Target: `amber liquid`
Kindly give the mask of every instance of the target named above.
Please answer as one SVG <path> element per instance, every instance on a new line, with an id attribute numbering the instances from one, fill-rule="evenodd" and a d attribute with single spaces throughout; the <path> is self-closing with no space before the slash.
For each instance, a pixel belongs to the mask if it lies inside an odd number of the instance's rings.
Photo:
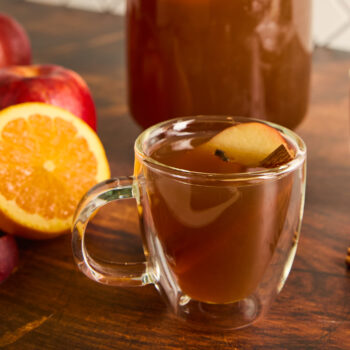
<path id="1" fill-rule="evenodd" d="M 149 184 L 147 196 L 155 231 L 165 253 L 166 259 L 182 292 L 196 300 L 214 303 L 225 303 L 237 301 L 251 295 L 262 280 L 265 271 L 275 251 L 285 220 L 289 204 L 293 180 L 292 174 L 279 179 L 264 182 L 236 183 L 213 182 L 203 183 L 178 181 L 154 170 L 148 168 L 145 176 Z M 173 143 L 168 143 L 154 150 L 151 157 L 162 163 L 179 168 L 193 171 L 230 173 L 250 170 L 240 165 L 224 161 L 213 155 L 197 151 L 191 147 L 204 141 L 205 139 L 184 140 Z M 185 148 L 181 150 L 181 141 Z"/>
<path id="2" fill-rule="evenodd" d="M 272 121 L 290 128 L 295 128 L 305 116 L 308 101 L 311 54 L 310 27 L 311 0 L 129 0 L 127 16 L 129 104 L 132 116 L 141 126 L 146 127 L 164 120 L 180 116 L 205 115 L 229 115 L 253 117 Z"/>

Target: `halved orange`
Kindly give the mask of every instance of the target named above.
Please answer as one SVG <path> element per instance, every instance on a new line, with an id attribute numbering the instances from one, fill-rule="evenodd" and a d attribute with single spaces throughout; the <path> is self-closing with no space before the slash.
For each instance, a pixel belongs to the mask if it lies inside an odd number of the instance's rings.
<path id="1" fill-rule="evenodd" d="M 24 103 L 15 105 L 0 111 L 0 229 L 6 232 L 30 238 L 40 239 L 53 237 L 70 231 L 73 215 L 78 202 L 85 192 L 95 184 L 110 177 L 110 170 L 103 146 L 96 133 L 84 122 L 66 110 L 45 103 Z"/>

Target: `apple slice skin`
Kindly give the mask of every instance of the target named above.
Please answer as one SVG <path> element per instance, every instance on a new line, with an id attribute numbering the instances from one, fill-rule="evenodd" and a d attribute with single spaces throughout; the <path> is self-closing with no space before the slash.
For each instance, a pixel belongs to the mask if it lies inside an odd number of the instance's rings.
<path id="1" fill-rule="evenodd" d="M 18 250 L 16 242 L 14 237 L 10 235 L 4 235 L 0 237 L 0 284 L 7 279 L 16 267 L 17 267 L 19 258 Z"/>
<path id="2" fill-rule="evenodd" d="M 265 124 L 254 122 L 248 122 L 234 125 L 223 130 L 213 137 L 207 142 L 198 147 L 200 147 L 212 153 L 218 150 L 223 151 L 230 160 L 248 167 L 254 167 L 259 166 L 260 162 L 268 156 L 280 146 L 283 145 L 288 148 L 287 142 L 277 130 Z"/>

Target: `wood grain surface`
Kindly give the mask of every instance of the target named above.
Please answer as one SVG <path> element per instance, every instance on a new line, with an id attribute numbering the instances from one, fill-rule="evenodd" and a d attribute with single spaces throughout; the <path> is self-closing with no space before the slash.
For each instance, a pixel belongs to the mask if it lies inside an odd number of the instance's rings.
<path id="1" fill-rule="evenodd" d="M 308 148 L 308 179 L 305 212 L 300 243 L 293 268 L 285 287 L 264 319 L 249 328 L 233 332 L 219 333 L 194 332 L 171 315 L 153 287 L 135 288 L 112 288 L 94 283 L 77 270 L 71 254 L 70 236 L 39 242 L 20 240 L 20 267 L 5 283 L 0 285 L 0 348 L 11 349 L 188 349 L 350 349 L 350 273 L 345 264 L 347 248 L 350 244 L 350 202 L 349 109 L 348 105 L 350 54 L 316 48 L 313 56 L 312 94 L 308 116 L 297 131 L 306 141 Z M 133 166 L 133 143 L 140 130 L 128 114 L 125 77 L 124 22 L 120 17 L 41 5 L 13 0 L 0 0 L 0 11 L 13 15 L 25 26 L 32 40 L 34 63 L 56 63 L 77 71 L 88 82 L 96 102 L 99 116 L 98 132 L 106 149 L 114 176 L 131 174 Z M 142 259 L 135 208 L 132 202 L 126 207 L 108 211 L 91 226 L 105 225 L 108 238 L 114 233 L 127 242 L 121 252 Z M 124 221 L 118 226 L 110 219 Z M 123 224 L 131 234 L 123 233 Z"/>

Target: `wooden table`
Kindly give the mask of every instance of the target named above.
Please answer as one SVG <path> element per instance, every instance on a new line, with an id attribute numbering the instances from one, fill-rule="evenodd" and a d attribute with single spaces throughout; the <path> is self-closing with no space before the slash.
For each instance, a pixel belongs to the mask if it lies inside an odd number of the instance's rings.
<path id="1" fill-rule="evenodd" d="M 164 304 L 153 287 L 121 289 L 104 286 L 91 281 L 78 271 L 73 261 L 69 235 L 50 241 L 35 242 L 20 240 L 20 265 L 18 271 L 0 286 L 0 348 L 13 349 L 252 349 L 350 349 L 350 274 L 344 263 L 347 248 L 350 244 L 350 221 L 349 110 L 348 106 L 350 54 L 316 48 L 314 55 L 314 66 L 312 80 L 312 97 L 308 117 L 297 131 L 307 142 L 309 152 L 307 197 L 301 240 L 293 268 L 285 287 L 265 318 L 251 327 L 235 332 L 209 334 L 193 331 L 170 316 Z M 133 166 L 133 142 L 140 130 L 128 115 L 126 100 L 124 57 L 124 24 L 122 19 L 111 15 L 90 13 L 11 0 L 1 0 L 1 11 L 12 14 L 25 26 L 31 38 L 35 63 L 56 63 L 75 70 L 85 78 L 91 88 L 99 114 L 98 132 L 105 146 L 114 176 L 131 174 Z M 123 215 L 130 231 L 137 232 L 135 213 L 131 210 Z M 136 253 L 140 251 L 136 243 L 132 240 Z"/>

